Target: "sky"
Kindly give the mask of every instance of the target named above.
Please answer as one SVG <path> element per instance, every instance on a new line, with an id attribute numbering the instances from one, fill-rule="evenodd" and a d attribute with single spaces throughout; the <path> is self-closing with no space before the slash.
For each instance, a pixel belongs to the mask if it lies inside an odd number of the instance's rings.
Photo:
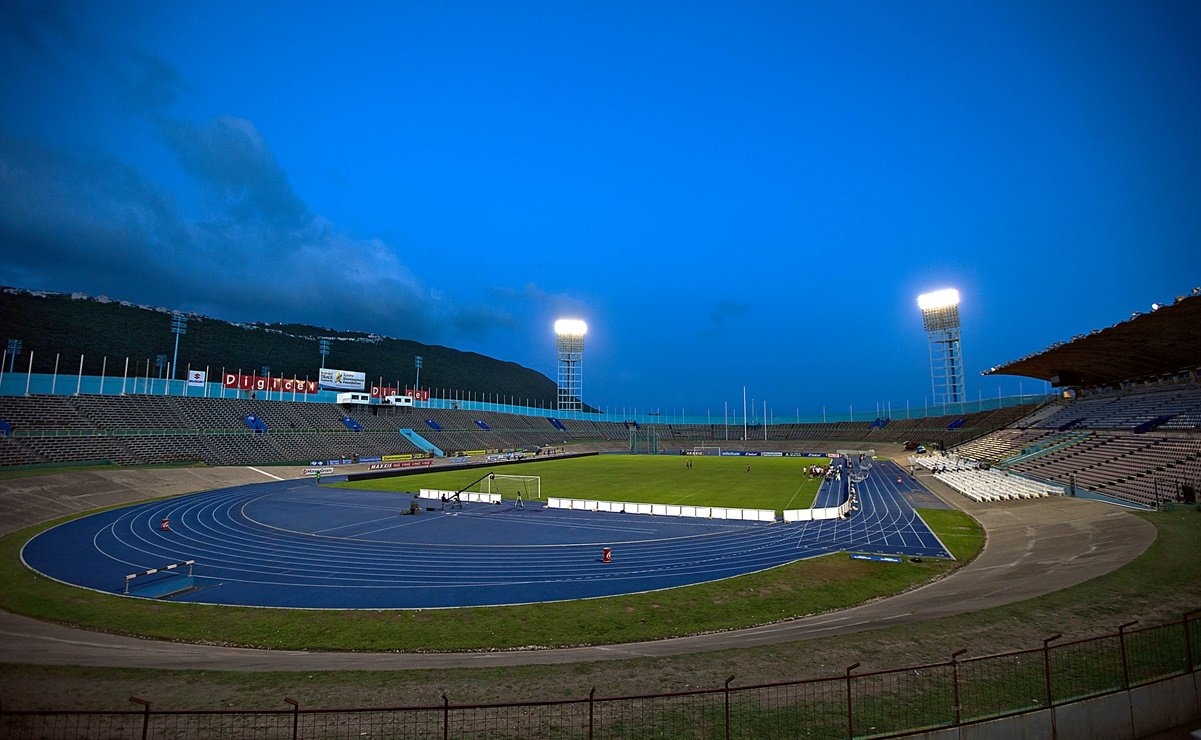
<path id="1" fill-rule="evenodd" d="M 933 396 L 929 347 L 915 297 L 948 286 L 960 290 L 961 340 L 968 399 L 1049 390 L 1043 382 L 981 372 L 1189 293 L 1201 279 L 1201 5 L 1185 1 L 825 2 L 299 2 L 0 2 L 0 285 L 101 295 L 237 321 L 292 322 L 371 332 L 490 355 L 556 377 L 554 320 L 569 316 L 587 322 L 582 368 L 583 399 L 594 407 L 713 413 L 748 402 L 775 417 L 922 407 Z"/>

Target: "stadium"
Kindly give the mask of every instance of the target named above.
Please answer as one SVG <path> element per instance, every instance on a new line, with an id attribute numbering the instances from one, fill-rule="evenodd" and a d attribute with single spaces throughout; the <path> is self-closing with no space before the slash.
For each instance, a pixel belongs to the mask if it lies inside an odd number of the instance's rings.
<path id="1" fill-rule="evenodd" d="M 423 393 L 422 386 L 322 392 L 240 373 L 173 392 L 128 385 L 129 378 L 50 379 L 7 363 L 0 389 L 4 594 L 0 596 L 5 686 L 0 721 L 7 737 L 171 736 L 610 737 L 1148 737 L 1201 720 L 1197 488 L 1201 481 L 1201 295 L 1194 294 L 988 371 L 1048 382 L 1054 395 L 972 402 L 963 395 L 954 304 L 925 304 L 937 410 L 907 418 L 743 424 L 602 414 L 584 406 L 576 363 L 582 350 L 572 326 L 559 343 L 558 405 L 552 410 Z"/>

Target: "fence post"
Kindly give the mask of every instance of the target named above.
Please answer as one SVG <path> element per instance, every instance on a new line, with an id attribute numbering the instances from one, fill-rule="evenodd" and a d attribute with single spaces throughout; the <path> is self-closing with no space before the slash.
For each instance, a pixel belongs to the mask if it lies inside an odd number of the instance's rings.
<path id="1" fill-rule="evenodd" d="M 967 652 L 966 648 L 954 652 L 951 657 L 952 674 L 953 684 L 953 703 L 954 725 L 958 727 L 961 723 L 961 704 L 959 684 L 958 657 Z"/>
<path id="2" fill-rule="evenodd" d="M 846 688 L 847 713 L 848 731 L 848 739 L 852 740 L 854 737 L 852 703 L 852 693 L 851 674 L 854 669 L 860 667 L 861 663 L 857 662 L 846 668 L 845 676 Z"/>
<path id="3" fill-rule="evenodd" d="M 730 700 L 730 683 L 734 680 L 735 676 L 731 675 L 726 680 L 724 684 L 724 707 L 725 733 L 724 737 L 728 740 L 731 738 L 731 723 Z"/>
<path id="4" fill-rule="evenodd" d="M 284 701 L 293 706 L 293 717 L 292 740 L 297 740 L 298 736 L 298 721 L 299 703 L 296 699 L 289 697 L 285 697 Z"/>
<path id="5" fill-rule="evenodd" d="M 592 687 L 589 694 L 588 701 L 589 712 L 588 713 L 588 736 L 589 740 L 593 739 L 594 733 L 594 699 L 596 688 Z"/>
<path id="6" fill-rule="evenodd" d="M 449 740 L 449 702 L 447 694 L 445 692 L 442 694 L 443 704 L 443 740 Z"/>
<path id="7" fill-rule="evenodd" d="M 147 740 L 148 736 L 148 730 L 150 706 L 150 702 L 135 696 L 131 696 L 128 701 L 142 705 L 144 709 L 142 731 L 142 740 Z"/>
<path id="8" fill-rule="evenodd" d="M 1049 646 L 1050 643 L 1061 638 L 1062 633 L 1055 633 L 1055 634 L 1043 640 L 1043 653 L 1046 702 L 1047 707 L 1050 713 L 1052 737 L 1052 740 L 1056 740 L 1057 736 L 1057 732 L 1056 719 L 1053 702 Z"/>
<path id="9" fill-rule="evenodd" d="M 1185 651 L 1187 662 L 1187 667 L 1186 674 L 1194 672 L 1195 666 L 1194 658 L 1192 650 L 1192 644 L 1190 628 L 1190 617 L 1197 614 L 1201 613 L 1201 610 L 1194 610 L 1184 614 L 1183 619 L 1183 624 L 1185 643 Z"/>
<path id="10" fill-rule="evenodd" d="M 1118 630 L 1120 653 L 1122 664 L 1123 692 L 1125 692 L 1128 703 L 1130 715 L 1130 736 L 1134 737 L 1136 725 L 1134 713 L 1133 700 L 1130 691 L 1130 680 L 1128 662 L 1128 657 L 1125 638 L 1125 630 L 1139 623 L 1137 619 L 1118 626 Z"/>
<path id="11" fill-rule="evenodd" d="M 1138 620 L 1134 620 L 1119 626 L 1118 631 L 1120 651 L 1122 665 L 1123 689 L 1128 691 L 1130 687 L 1129 672 L 1125 639 L 1125 630 L 1128 628 L 1138 624 Z"/>

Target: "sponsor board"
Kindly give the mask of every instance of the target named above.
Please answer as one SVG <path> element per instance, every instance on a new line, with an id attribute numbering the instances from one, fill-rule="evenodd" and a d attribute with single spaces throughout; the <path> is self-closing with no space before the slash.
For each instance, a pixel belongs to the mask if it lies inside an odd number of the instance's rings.
<path id="1" fill-rule="evenodd" d="M 222 378 L 222 386 L 227 389 L 233 389 L 247 391 L 302 393 L 317 393 L 319 389 L 317 381 L 302 380 L 295 378 L 267 377 L 252 375 L 243 375 L 239 373 L 225 372 Z"/>
<path id="2" fill-rule="evenodd" d="M 364 390 L 366 386 L 365 374 L 361 372 L 326 368 L 322 368 L 319 372 L 319 386 L 324 389 L 345 390 Z"/>
<path id="3" fill-rule="evenodd" d="M 311 467 L 303 469 L 302 474 L 308 476 L 333 474 L 334 470 L 329 467 Z"/>
<path id="4" fill-rule="evenodd" d="M 428 467 L 432 465 L 432 461 L 427 459 L 422 460 L 414 460 L 391 462 L 381 462 L 372 464 L 368 466 L 369 470 L 397 469 L 415 467 Z"/>

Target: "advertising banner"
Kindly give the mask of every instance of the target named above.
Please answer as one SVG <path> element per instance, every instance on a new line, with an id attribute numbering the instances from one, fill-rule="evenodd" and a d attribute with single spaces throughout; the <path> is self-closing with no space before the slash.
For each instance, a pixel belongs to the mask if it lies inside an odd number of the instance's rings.
<path id="1" fill-rule="evenodd" d="M 206 371 L 198 370 L 190 370 L 188 373 L 188 381 L 187 383 L 189 387 L 203 387 L 206 381 Z"/>
<path id="2" fill-rule="evenodd" d="M 318 382 L 293 378 L 267 377 L 252 375 L 243 375 L 232 372 L 226 372 L 223 377 L 222 384 L 224 388 L 248 391 L 265 391 L 294 393 L 315 393 L 319 391 Z"/>
<path id="3" fill-rule="evenodd" d="M 407 388 L 406 386 L 405 394 L 417 401 L 429 401 L 430 397 L 430 393 L 428 389 L 427 390 Z"/>
<path id="4" fill-rule="evenodd" d="M 322 389 L 349 390 L 364 390 L 366 386 L 365 374 L 361 372 L 322 368 L 319 377 L 319 384 Z"/>

